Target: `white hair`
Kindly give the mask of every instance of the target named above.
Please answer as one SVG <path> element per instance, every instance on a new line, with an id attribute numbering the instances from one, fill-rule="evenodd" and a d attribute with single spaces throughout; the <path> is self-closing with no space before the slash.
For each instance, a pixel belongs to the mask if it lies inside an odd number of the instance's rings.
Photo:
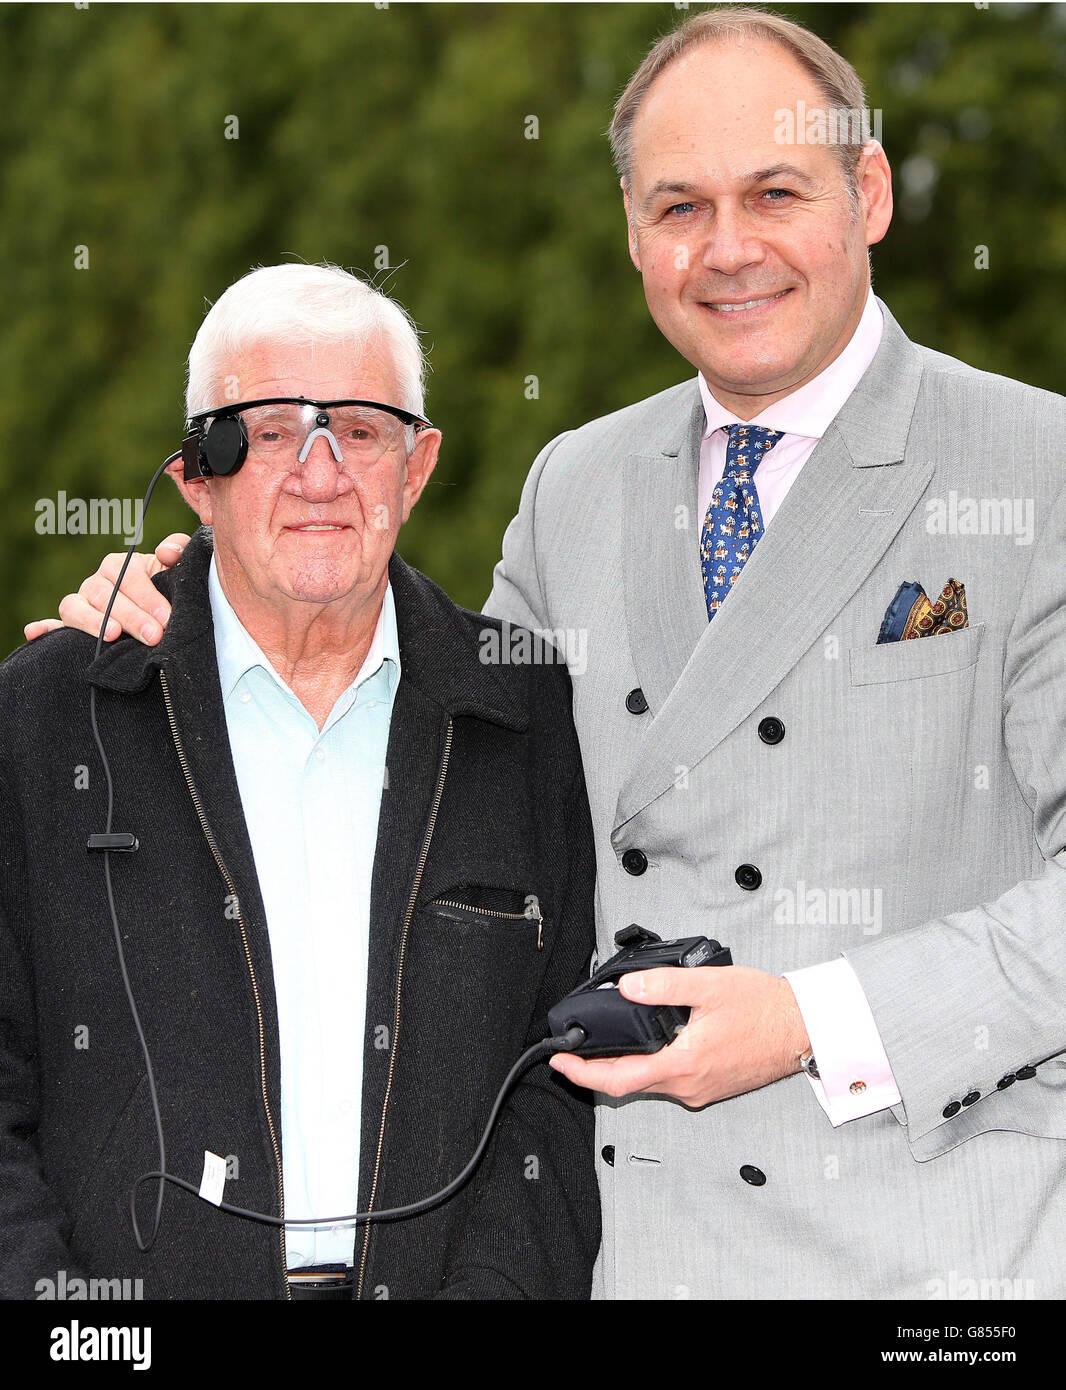
<path id="1" fill-rule="evenodd" d="M 388 351 L 397 376 L 400 400 L 390 403 L 424 417 L 425 361 L 415 324 L 402 306 L 369 284 L 335 265 L 290 263 L 254 269 L 228 287 L 206 314 L 188 355 L 187 415 L 225 404 L 224 381 L 235 360 L 259 344 L 280 339 L 315 345 L 350 343 L 359 346 L 383 346 Z"/>

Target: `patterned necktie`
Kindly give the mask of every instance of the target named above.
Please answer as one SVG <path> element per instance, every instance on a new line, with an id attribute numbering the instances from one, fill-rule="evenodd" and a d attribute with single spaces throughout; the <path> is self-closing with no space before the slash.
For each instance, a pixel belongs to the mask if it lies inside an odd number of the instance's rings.
<path id="1" fill-rule="evenodd" d="M 708 619 L 713 619 L 762 533 L 763 527 L 759 501 L 754 480 L 755 468 L 784 433 L 744 423 L 727 426 L 728 438 L 724 476 L 714 489 L 703 526 L 701 541 L 701 555 Z"/>

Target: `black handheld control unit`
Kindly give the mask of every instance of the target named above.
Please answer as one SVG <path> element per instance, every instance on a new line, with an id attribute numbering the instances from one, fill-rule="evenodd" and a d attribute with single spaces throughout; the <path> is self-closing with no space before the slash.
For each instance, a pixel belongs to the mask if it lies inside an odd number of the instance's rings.
<path id="1" fill-rule="evenodd" d="M 730 949 L 707 937 L 692 937 L 664 943 L 656 934 L 634 923 L 616 934 L 615 944 L 622 949 L 548 1012 L 550 1033 L 560 1036 L 576 1025 L 586 1032 L 585 1041 L 571 1050 L 576 1055 L 588 1057 L 609 1057 L 636 1054 L 650 1054 L 671 1043 L 690 1017 L 688 1006 L 639 1004 L 626 998 L 618 988 L 618 979 L 631 971 L 667 967 L 732 966 Z"/>

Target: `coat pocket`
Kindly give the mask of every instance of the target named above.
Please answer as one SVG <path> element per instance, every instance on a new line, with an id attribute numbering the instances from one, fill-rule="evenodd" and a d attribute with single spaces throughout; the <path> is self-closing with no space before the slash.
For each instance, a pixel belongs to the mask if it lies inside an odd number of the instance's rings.
<path id="1" fill-rule="evenodd" d="M 538 897 L 534 892 L 524 894 L 515 890 L 473 885 L 461 885 L 442 893 L 426 904 L 424 910 L 432 915 L 459 925 L 471 925 L 520 931 L 528 930 L 534 934 L 537 950 L 544 950 L 544 920 Z"/>
<path id="2" fill-rule="evenodd" d="M 985 627 L 984 623 L 945 634 L 849 649 L 850 683 L 859 686 L 937 676 L 967 669 L 977 662 Z"/>

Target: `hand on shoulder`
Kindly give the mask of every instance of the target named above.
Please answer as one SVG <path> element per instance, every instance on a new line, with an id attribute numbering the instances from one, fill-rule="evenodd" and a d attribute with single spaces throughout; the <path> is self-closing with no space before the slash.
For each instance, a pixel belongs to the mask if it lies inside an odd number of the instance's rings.
<path id="1" fill-rule="evenodd" d="M 104 641 L 114 641 L 123 631 L 148 645 L 155 645 L 160 641 L 170 614 L 170 605 L 152 583 L 152 577 L 177 562 L 191 538 L 183 533 L 173 533 L 160 542 L 153 555 L 134 553 L 109 618 Z M 107 554 L 96 572 L 84 580 L 77 593 L 65 595 L 58 606 L 59 618 L 35 620 L 25 625 L 24 634 L 28 641 L 66 625 L 96 636 L 125 557 L 125 552 Z"/>

